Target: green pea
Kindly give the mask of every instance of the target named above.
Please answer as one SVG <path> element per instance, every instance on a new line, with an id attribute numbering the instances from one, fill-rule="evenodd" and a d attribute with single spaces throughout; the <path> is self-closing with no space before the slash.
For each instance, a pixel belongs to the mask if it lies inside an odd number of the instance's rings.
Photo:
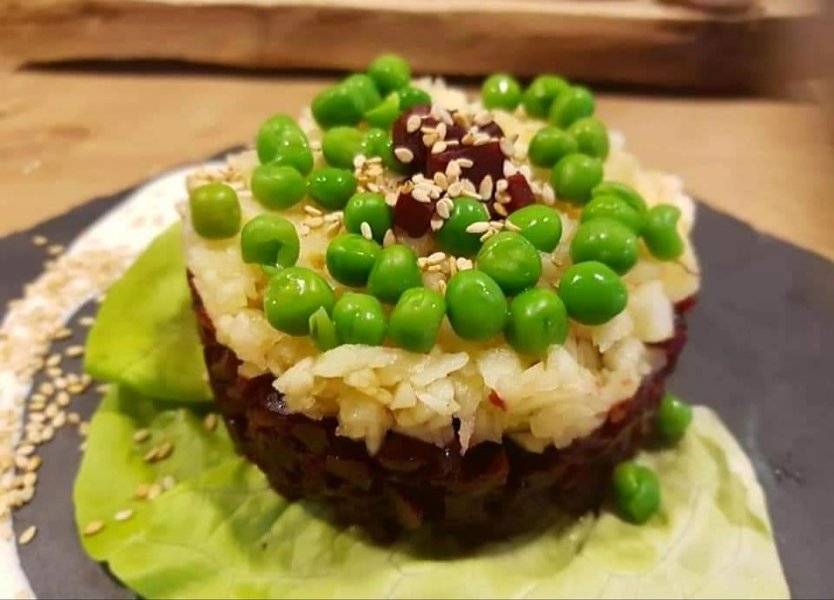
<path id="1" fill-rule="evenodd" d="M 427 353 L 433 348 L 446 312 L 446 304 L 443 296 L 432 290 L 424 287 L 408 289 L 401 296 L 391 314 L 388 330 L 388 337 L 400 347 L 413 352 Z"/>
<path id="2" fill-rule="evenodd" d="M 272 163 L 279 165 L 293 167 L 303 174 L 308 174 L 313 166 L 313 157 L 306 136 L 294 120 L 286 115 L 276 115 L 265 121 L 259 130 L 256 141 L 257 153 L 261 164 Z"/>
<path id="3" fill-rule="evenodd" d="M 561 277 L 558 292 L 571 318 L 584 325 L 599 325 L 607 322 L 625 309 L 628 297 L 626 288 L 619 276 L 605 264 L 594 261 L 588 261 L 571 266 Z"/>
<path id="4" fill-rule="evenodd" d="M 642 236 L 651 254 L 660 260 L 669 261 L 677 259 L 684 252 L 684 243 L 677 230 L 677 224 L 681 214 L 680 209 L 670 204 L 659 204 L 648 211 L 642 232 Z"/>
<path id="5" fill-rule="evenodd" d="M 677 442 L 682 438 L 691 422 L 693 417 L 692 408 L 677 396 L 668 392 L 663 396 L 655 418 L 655 430 L 662 440 L 668 443 L 673 443 Z"/>
<path id="6" fill-rule="evenodd" d="M 601 161 L 595 158 L 576 153 L 565 156 L 558 162 L 551 173 L 550 181 L 558 197 L 575 204 L 585 204 L 591 199 L 591 191 L 603 178 L 603 169 Z"/>
<path id="7" fill-rule="evenodd" d="M 365 134 L 365 151 L 368 156 L 377 156 L 381 157 L 385 167 L 397 173 L 403 173 L 407 170 L 408 166 L 397 160 L 393 152 L 393 144 L 391 135 L 388 131 L 378 128 L 369 128 Z"/>
<path id="8" fill-rule="evenodd" d="M 601 218 L 611 219 L 619 222 L 630 228 L 633 232 L 639 234 L 643 226 L 644 216 L 635 210 L 627 203 L 618 197 L 613 195 L 603 194 L 605 195 L 594 195 L 589 203 L 582 208 L 581 221 L 583 223 L 596 219 Z"/>
<path id="9" fill-rule="evenodd" d="M 307 184 L 308 193 L 319 205 L 330 210 L 341 210 L 355 191 L 357 182 L 351 170 L 326 167 L 314 170 L 309 177 Z"/>
<path id="10" fill-rule="evenodd" d="M 335 238 L 329 243 L 326 253 L 326 262 L 328 270 L 333 278 L 344 285 L 355 287 L 362 287 L 366 285 L 372 268 L 381 250 L 381 246 L 372 240 L 368 240 L 358 234 L 344 234 Z"/>
<path id="11" fill-rule="evenodd" d="M 277 165 L 293 167 L 303 174 L 309 174 L 313 167 L 313 157 L 312 153 L 306 141 L 302 144 L 288 144 L 281 147 L 273 161 Z"/>
<path id="12" fill-rule="evenodd" d="M 535 356 L 542 356 L 553 344 L 562 344 L 566 339 L 569 325 L 567 313 L 563 302 L 555 292 L 549 289 L 535 288 L 524 291 L 515 297 L 510 304 L 509 315 L 505 331 L 505 336 L 512 347 L 519 353 Z"/>
<path id="13" fill-rule="evenodd" d="M 463 339 L 480 341 L 489 339 L 501 332 L 506 322 L 508 309 L 506 299 L 499 285 L 484 272 L 476 269 L 470 269 L 456 273 L 448 282 L 446 293 L 447 312 L 451 326 L 457 335 Z"/>
<path id="14" fill-rule="evenodd" d="M 551 107 L 556 98 L 564 91 L 569 88 L 569 84 L 563 78 L 553 75 L 541 75 L 534 79 L 525 91 L 522 99 L 522 103 L 528 115 L 535 118 L 545 119 L 548 115 Z"/>
<path id="15" fill-rule="evenodd" d="M 400 98 L 400 107 L 401 111 L 405 111 L 416 105 L 430 105 L 432 102 L 431 96 L 423 90 L 412 86 L 407 86 L 396 91 Z"/>
<path id="16" fill-rule="evenodd" d="M 330 312 L 335 302 L 335 296 L 329 284 L 318 274 L 307 268 L 293 266 L 279 271 L 269 281 L 264 294 L 264 309 L 267 320 L 271 326 L 278 330 L 294 336 L 309 335 L 309 319 L 321 306 Z"/>
<path id="17" fill-rule="evenodd" d="M 340 84 L 353 92 L 360 98 L 360 103 L 363 113 L 377 106 L 382 100 L 380 93 L 373 79 L 364 73 L 357 73 L 349 76 Z"/>
<path id="18" fill-rule="evenodd" d="M 386 204 L 384 196 L 380 193 L 368 192 L 363 192 L 352 195 L 344 210 L 344 225 L 349 232 L 362 234 L 362 224 L 366 223 L 370 226 L 373 238 L 380 243 L 387 232 L 393 225 L 392 216 L 390 207 Z"/>
<path id="19" fill-rule="evenodd" d="M 396 303 L 399 298 L 405 290 L 423 285 L 422 277 L 415 253 L 410 247 L 400 244 L 396 244 L 383 248 L 377 257 L 369 275 L 367 286 L 369 292 L 382 301 L 388 303 Z"/>
<path id="20" fill-rule="evenodd" d="M 509 111 L 514 111 L 521 101 L 522 95 L 521 86 L 515 78 L 510 75 L 502 73 L 492 75 L 485 80 L 482 85 L 481 92 L 482 101 L 485 108 L 490 109 L 501 109 Z"/>
<path id="21" fill-rule="evenodd" d="M 599 218 L 582 223 L 577 229 L 571 242 L 570 252 L 574 263 L 597 261 L 606 265 L 616 272 L 621 275 L 629 271 L 636 263 L 638 259 L 639 248 L 637 235 L 627 226 L 615 220 L 604 218 Z"/>
<path id="22" fill-rule="evenodd" d="M 322 150 L 325 159 L 329 166 L 352 170 L 354 169 L 353 163 L 354 157 L 360 154 L 365 154 L 365 133 L 353 127 L 337 126 L 325 131 L 322 141 Z"/>
<path id="23" fill-rule="evenodd" d="M 365 111 L 363 110 L 364 102 L 362 98 L 355 90 L 342 85 L 336 85 L 324 89 L 314 98 L 311 107 L 314 118 L 320 127 L 324 129 L 340 125 L 355 125 L 360 122 Z"/>
<path id="24" fill-rule="evenodd" d="M 613 473 L 613 495 L 617 511 L 624 519 L 635 524 L 640 524 L 644 523 L 659 510 L 661 499 L 660 485 L 656 474 L 649 468 L 628 461 L 619 464 Z"/>
<path id="25" fill-rule="evenodd" d="M 575 139 L 568 133 L 556 127 L 548 126 L 539 130 L 530 141 L 528 152 L 529 159 L 535 166 L 547 168 L 552 167 L 565 157 L 578 151 L 578 145 Z"/>
<path id="26" fill-rule="evenodd" d="M 645 213 L 647 209 L 645 201 L 639 193 L 631 187 L 622 183 L 610 181 L 605 181 L 596 186 L 592 191 L 592 195 L 595 197 L 599 195 L 612 195 L 617 197 L 624 201 L 633 209 L 641 215 Z"/>
<path id="27" fill-rule="evenodd" d="M 374 108 L 365 113 L 364 118 L 370 125 L 389 130 L 399 116 L 401 112 L 400 107 L 400 96 L 396 93 L 392 93 Z"/>
<path id="28" fill-rule="evenodd" d="M 375 346 L 381 345 L 385 337 L 386 331 L 386 317 L 381 304 L 377 298 L 366 294 L 347 292 L 336 303 L 332 312 L 332 317 L 338 338 L 342 343 Z"/>
<path id="29" fill-rule="evenodd" d="M 562 222 L 559 212 L 553 208 L 539 204 L 532 204 L 517 210 L 507 217 L 506 221 L 519 229 L 518 233 L 527 239 L 541 252 L 552 252 L 557 246 L 562 236 Z"/>
<path id="30" fill-rule="evenodd" d="M 411 77 L 411 70 L 407 61 L 403 58 L 395 54 L 385 54 L 376 58 L 371 64 L 368 69 L 368 74 L 373 80 L 381 93 L 386 94 L 404 87 L 409 84 Z"/>
<path id="31" fill-rule="evenodd" d="M 338 337 L 335 326 L 327 311 L 324 307 L 321 307 L 310 316 L 308 324 L 310 337 L 314 344 L 320 351 L 325 352 L 339 345 Z"/>
<path id="32" fill-rule="evenodd" d="M 240 229 L 241 211 L 237 193 L 233 188 L 224 183 L 207 183 L 196 188 L 189 194 L 189 202 L 192 225 L 197 234 L 208 239 L 222 239 L 234 236 Z"/>
<path id="33" fill-rule="evenodd" d="M 572 86 L 561 93 L 552 104 L 549 114 L 549 123 L 565 129 L 581 118 L 591 116 L 595 109 L 595 99 L 589 90 L 582 86 Z"/>
<path id="34" fill-rule="evenodd" d="M 291 267 L 297 262 L 300 252 L 299 238 L 293 223 L 277 214 L 262 214 L 255 217 L 245 224 L 241 232 L 241 254 L 244 262 L 272 266 Z"/>
<path id="35" fill-rule="evenodd" d="M 496 281 L 505 294 L 512 296 L 536 284 L 542 272 L 542 263 L 536 247 L 527 239 L 518 233 L 505 231 L 489 238 L 478 253 L 476 260 L 477 267 Z"/>
<path id="36" fill-rule="evenodd" d="M 609 150 L 609 139 L 607 130 L 602 121 L 595 117 L 586 117 L 576 121 L 569 127 L 568 131 L 574 138 L 578 144 L 579 152 L 604 160 L 608 156 Z"/>
<path id="37" fill-rule="evenodd" d="M 250 188 L 255 199 L 259 201 L 261 205 L 271 210 L 281 210 L 289 208 L 299 202 L 304 196 L 306 192 L 306 182 L 300 172 L 293 167 L 280 165 L 273 163 L 258 165 L 254 170 L 250 182 Z"/>
<path id="38" fill-rule="evenodd" d="M 476 254 L 481 246 L 480 238 L 484 233 L 469 233 L 465 230 L 475 222 L 489 222 L 489 214 L 483 203 L 471 198 L 462 196 L 455 199 L 449 218 L 445 220 L 444 225 L 435 233 L 436 240 L 441 249 L 452 255 L 467 257 Z"/>

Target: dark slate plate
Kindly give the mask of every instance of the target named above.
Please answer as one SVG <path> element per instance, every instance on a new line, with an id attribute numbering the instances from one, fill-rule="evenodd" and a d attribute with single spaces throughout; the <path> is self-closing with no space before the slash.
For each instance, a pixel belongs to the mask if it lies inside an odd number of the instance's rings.
<path id="1" fill-rule="evenodd" d="M 695 237 L 705 277 L 700 299 L 691 319 L 691 339 L 673 381 L 673 389 L 691 402 L 713 406 L 728 423 L 753 461 L 766 492 L 780 553 L 794 598 L 825 598 L 834 591 L 834 523 L 830 509 L 834 488 L 831 463 L 834 449 L 834 376 L 823 371 L 826 359 L 834 358 L 834 263 L 759 233 L 739 221 L 700 205 Z M 21 549 L 21 561 L 39 597 L 126 598 L 133 596 L 84 555 L 74 527 L 71 491 L 80 456 L 76 433 L 65 427 L 44 450 L 37 496 L 33 502 L 14 516 L 17 533 L 33 522 L 40 527 L 36 541 Z M 44 234 L 53 242 L 68 243 L 86 226 L 125 197 L 130 191 L 99 199 L 26 232 L 0 239 L 0 301 L 19 296 L 23 284 L 37 275 L 44 256 L 29 240 L 34 233 Z M 98 398 L 92 393 L 76 402 L 75 409 L 88 417 L 94 409 Z M 95 308 L 87 306 L 83 314 L 91 314 Z"/>

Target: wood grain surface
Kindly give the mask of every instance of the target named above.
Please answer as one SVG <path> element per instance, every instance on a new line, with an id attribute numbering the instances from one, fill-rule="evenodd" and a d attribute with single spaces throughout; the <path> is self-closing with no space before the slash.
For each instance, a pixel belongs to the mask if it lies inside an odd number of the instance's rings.
<path id="1" fill-rule="evenodd" d="M 98 195 L 107 194 L 142 181 L 174 165 L 197 160 L 226 147 L 250 141 L 263 118 L 278 111 L 296 113 L 327 80 L 310 78 L 264 77 L 175 73 L 96 73 L 25 71 L 0 74 L 0 234 L 27 227 Z M 812 104 L 767 100 L 721 100 L 601 94 L 598 111 L 608 124 L 626 134 L 628 147 L 640 157 L 644 165 L 680 174 L 693 194 L 718 209 L 733 214 L 760 229 L 834 259 L 834 144 L 826 115 Z"/>
<path id="2" fill-rule="evenodd" d="M 757 90 L 778 87 L 795 72 L 792 40 L 804 37 L 821 0 L 422 0 L 415 2 L 392 0 L 0 0 L 0 54 L 15 63 L 102 59 L 106 60 L 137 59 L 172 60 L 262 68 L 301 69 L 362 69 L 379 51 L 394 48 L 408 57 L 417 69 L 448 74 L 481 74 L 504 69 L 524 76 L 552 70 L 588 81 L 679 88 Z M 735 9 L 709 11 L 692 6 Z"/>

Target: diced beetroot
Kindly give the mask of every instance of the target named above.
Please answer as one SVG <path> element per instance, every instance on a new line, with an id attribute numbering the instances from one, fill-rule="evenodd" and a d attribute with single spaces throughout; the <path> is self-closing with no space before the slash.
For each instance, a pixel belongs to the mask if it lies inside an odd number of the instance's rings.
<path id="1" fill-rule="evenodd" d="M 491 137 L 498 138 L 504 137 L 504 133 L 502 129 L 497 122 L 493 121 L 483 126 L 479 126 L 478 129 L 481 132 L 489 134 Z"/>
<path id="2" fill-rule="evenodd" d="M 423 135 L 419 128 L 413 132 L 407 132 L 407 121 L 413 115 L 427 115 L 431 108 L 427 105 L 415 105 L 401 115 L 394 123 L 392 127 L 392 140 L 394 150 L 403 147 L 411 151 L 414 159 L 408 163 L 401 163 L 409 174 L 424 171 L 428 150 L 423 143 L 422 139 Z M 436 125 L 436 120 L 428 118 L 423 121 L 423 126 L 431 126 Z"/>
<path id="3" fill-rule="evenodd" d="M 435 202 L 425 203 L 415 200 L 410 193 L 400 192 L 394 211 L 394 221 L 395 225 L 403 230 L 411 237 L 419 237 L 425 234 L 429 230 L 431 220 L 435 210 Z"/>
<path id="4" fill-rule="evenodd" d="M 452 146 L 443 152 L 436 154 L 430 154 L 426 166 L 426 176 L 431 177 L 437 172 L 444 172 L 450 161 L 456 159 L 465 158 L 473 161 L 473 167 L 461 169 L 462 177 L 470 180 L 477 188 L 486 175 L 491 175 L 494 182 L 503 177 L 503 166 L 505 157 L 497 141 L 476 146 L 470 145 Z"/>
<path id="5" fill-rule="evenodd" d="M 508 186 L 506 190 L 512 200 L 505 207 L 509 214 L 535 202 L 535 198 L 527 180 L 522 174 L 517 173 L 507 178 Z"/>

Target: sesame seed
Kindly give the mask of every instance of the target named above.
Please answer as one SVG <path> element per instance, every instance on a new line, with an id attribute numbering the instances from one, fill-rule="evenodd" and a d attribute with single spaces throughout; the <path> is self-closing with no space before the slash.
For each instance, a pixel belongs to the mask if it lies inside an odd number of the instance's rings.
<path id="1" fill-rule="evenodd" d="M 48 241 L 48 240 L 45 236 L 41 235 L 35 235 L 32 239 L 32 243 L 36 246 L 43 246 L 47 245 Z"/>
<path id="2" fill-rule="evenodd" d="M 450 182 L 456 181 L 461 175 L 461 168 L 459 160 L 453 160 L 448 163 L 446 168 L 445 173 Z"/>
<path id="3" fill-rule="evenodd" d="M 466 158 L 460 158 L 456 161 L 461 168 L 471 168 L 474 166 L 474 162 L 472 159 Z"/>
<path id="4" fill-rule="evenodd" d="M 158 450 L 156 460 L 163 460 L 167 458 L 172 454 L 174 449 L 174 445 L 170 441 L 166 441 L 158 447 Z"/>
<path id="5" fill-rule="evenodd" d="M 444 140 L 447 134 L 447 123 L 442 122 L 437 125 L 436 131 L 437 135 L 440 140 Z"/>
<path id="6" fill-rule="evenodd" d="M 98 520 L 90 522 L 86 525 L 83 531 L 83 535 L 87 537 L 93 536 L 97 534 L 103 530 L 106 524 L 102 521 Z"/>
<path id="7" fill-rule="evenodd" d="M 484 242 L 494 235 L 497 231 L 493 229 L 489 229 L 478 239 L 482 242 Z"/>
<path id="8" fill-rule="evenodd" d="M 502 178 L 497 181 L 496 180 L 495 187 L 496 193 L 498 193 L 505 192 L 508 188 L 508 182 L 507 180 Z"/>
<path id="9" fill-rule="evenodd" d="M 491 137 L 487 134 L 479 134 L 474 137 L 473 145 L 478 146 L 485 145 L 493 141 Z"/>
<path id="10" fill-rule="evenodd" d="M 434 265 L 431 265 L 427 267 L 427 272 L 441 272 L 442 268 L 442 266 L 438 264 Z"/>
<path id="11" fill-rule="evenodd" d="M 517 173 L 517 167 L 513 163 L 506 159 L 503 164 L 503 174 L 506 179 Z"/>
<path id="12" fill-rule="evenodd" d="M 495 212 L 499 215 L 503 217 L 507 217 L 508 215 L 507 209 L 505 208 L 504 204 L 498 202 L 494 202 L 496 203 L 493 203 L 493 208 Z"/>
<path id="13" fill-rule="evenodd" d="M 133 509 L 125 509 L 117 512 L 114 516 L 114 520 L 118 522 L 123 522 L 131 518 L 134 513 Z"/>
<path id="14" fill-rule="evenodd" d="M 506 157 L 511 158 L 515 155 L 515 147 L 514 142 L 509 138 L 505 137 L 500 139 L 499 145 L 502 152 Z"/>
<path id="15" fill-rule="evenodd" d="M 36 472 L 26 472 L 23 477 L 23 487 L 33 487 L 36 485 L 38 476 Z"/>
<path id="16" fill-rule="evenodd" d="M 428 265 L 436 265 L 441 263 L 446 260 L 446 253 L 439 251 L 433 253 L 427 257 L 426 261 Z"/>
<path id="17" fill-rule="evenodd" d="M 176 486 L 176 482 L 175 478 L 171 475 L 167 475 L 163 477 L 161 482 L 161 486 L 166 492 Z"/>
<path id="18" fill-rule="evenodd" d="M 543 202 L 548 205 L 553 205 L 555 202 L 555 194 L 553 189 L 550 184 L 545 184 L 542 188 L 542 194 L 541 192 Z"/>
<path id="19" fill-rule="evenodd" d="M 353 161 L 353 165 L 355 169 L 362 169 L 366 162 L 366 158 L 364 155 L 360 154 L 354 157 Z"/>
<path id="20" fill-rule="evenodd" d="M 472 223 L 466 227 L 465 232 L 473 234 L 480 234 L 486 232 L 489 228 L 489 222 L 476 222 Z"/>
<path id="21" fill-rule="evenodd" d="M 134 443 L 141 443 L 145 441 L 150 438 L 151 432 L 147 429 L 140 429 L 135 432 L 132 437 Z"/>
<path id="22" fill-rule="evenodd" d="M 150 487 L 148 484 L 140 484 L 134 489 L 133 496 L 135 499 L 140 500 L 144 499 L 147 497 Z"/>
<path id="23" fill-rule="evenodd" d="M 51 426 L 46 426 L 43 431 L 41 436 L 42 442 L 47 442 L 52 440 L 54 436 L 55 432 L 54 428 Z"/>
<path id="24" fill-rule="evenodd" d="M 17 449 L 17 453 L 24 456 L 29 456 L 33 454 L 35 450 L 35 447 L 31 445 L 22 445 Z"/>
<path id="25" fill-rule="evenodd" d="M 448 198 L 444 197 L 437 203 L 436 207 L 436 211 L 439 217 L 445 220 L 449 218 L 453 207 L 452 201 Z"/>
<path id="26" fill-rule="evenodd" d="M 85 327 L 90 327 L 95 323 L 95 319 L 92 317 L 88 316 L 84 316 L 79 319 L 79 324 Z"/>
<path id="27" fill-rule="evenodd" d="M 489 124 L 493 122 L 494 118 L 491 112 L 485 110 L 476 114 L 473 120 L 475 124 L 482 127 Z"/>
<path id="28" fill-rule="evenodd" d="M 493 180 L 491 175 L 487 174 L 482 180 L 479 187 L 479 194 L 482 198 L 486 199 L 491 197 L 493 192 Z"/>
<path id="29" fill-rule="evenodd" d="M 337 212 L 329 213 L 324 216 L 325 223 L 329 223 L 338 222 L 343 218 L 343 211 L 335 211 Z"/>
<path id="30" fill-rule="evenodd" d="M 471 260 L 464 257 L 458 257 L 456 261 L 458 271 L 468 270 L 473 268 L 473 263 Z"/>
<path id="31" fill-rule="evenodd" d="M 370 225 L 364 220 L 360 225 L 360 232 L 363 238 L 369 240 L 373 240 L 373 232 Z"/>
<path id="32" fill-rule="evenodd" d="M 68 385 L 68 384 L 67 380 L 63 377 L 58 377 L 53 380 L 53 384 L 57 390 L 65 390 Z"/>
<path id="33" fill-rule="evenodd" d="M 447 191 L 448 195 L 453 198 L 460 196 L 462 194 L 464 187 L 464 183 L 461 181 L 456 181 L 449 185 Z"/>
<path id="34" fill-rule="evenodd" d="M 407 133 L 411 133 L 415 132 L 420 128 L 422 121 L 419 115 L 413 114 L 407 119 L 406 124 L 406 129 Z"/>
<path id="35" fill-rule="evenodd" d="M 437 133 L 432 131 L 431 133 L 427 133 L 422 136 L 422 142 L 424 146 L 429 147 L 433 147 L 438 140 Z"/>
<path id="36" fill-rule="evenodd" d="M 216 413 L 210 413 L 204 418 L 203 423 L 203 427 L 208 431 L 213 431 L 217 428 L 218 418 Z"/>
<path id="37" fill-rule="evenodd" d="M 303 208 L 304 212 L 308 214 L 309 215 L 315 216 L 319 216 L 323 215 L 323 212 L 316 207 L 315 207 L 311 205 L 304 205 Z"/>
<path id="38" fill-rule="evenodd" d="M 150 463 L 156 461 L 159 450 L 159 448 L 155 446 L 148 450 L 143 457 L 143 461 Z"/>
<path id="39" fill-rule="evenodd" d="M 47 376 L 53 379 L 59 379 L 62 375 L 62 370 L 58 367 L 48 367 L 46 371 Z"/>
<path id="40" fill-rule="evenodd" d="M 67 407 L 70 403 L 70 394 L 66 391 L 61 391 L 56 395 L 55 400 L 56 404 L 61 407 Z"/>
<path id="41" fill-rule="evenodd" d="M 298 229 L 299 231 L 299 235 L 303 237 L 307 236 L 310 232 L 310 227 L 305 224 L 301 224 Z"/>
<path id="42" fill-rule="evenodd" d="M 48 246 L 46 252 L 51 256 L 56 256 L 61 254 L 64 250 L 64 246 L 57 244 L 53 244 Z"/>
<path id="43" fill-rule="evenodd" d="M 446 142 L 442 141 L 438 141 L 432 145 L 431 154 L 439 154 L 445 151 L 447 147 Z"/>
<path id="44" fill-rule="evenodd" d="M 396 244 L 397 240 L 393 230 L 392 229 L 388 229 L 385 234 L 383 240 L 383 246 L 386 247 Z"/>
<path id="45" fill-rule="evenodd" d="M 45 363 L 47 367 L 55 367 L 61 362 L 62 358 L 60 354 L 52 354 L 46 359 Z"/>
<path id="46" fill-rule="evenodd" d="M 39 455 L 34 455 L 28 462 L 25 469 L 30 472 L 34 472 L 38 470 L 42 463 L 42 459 Z"/>
<path id="47" fill-rule="evenodd" d="M 32 541 L 35 536 L 37 532 L 37 526 L 31 525 L 22 532 L 18 539 L 18 543 L 21 545 L 25 545 Z"/>
<path id="48" fill-rule="evenodd" d="M 508 231 L 517 232 L 521 231 L 521 227 L 520 227 L 514 223 L 508 220 L 504 222 L 504 226 Z"/>
<path id="49" fill-rule="evenodd" d="M 433 179 L 434 183 L 442 189 L 444 190 L 448 188 L 449 182 L 447 176 L 442 172 L 439 171 L 434 174 Z"/>
<path id="50" fill-rule="evenodd" d="M 163 490 L 159 484 L 152 484 L 148 489 L 146 497 L 149 500 L 153 500 L 160 496 Z"/>
<path id="51" fill-rule="evenodd" d="M 405 147 L 399 147 L 394 150 L 395 157 L 400 161 L 404 163 L 411 163 L 414 158 L 413 152 Z"/>
<path id="52" fill-rule="evenodd" d="M 68 414 L 67 419 L 70 424 L 72 424 L 76 425 L 80 422 L 81 418 L 78 412 L 72 412 Z"/>
<path id="53" fill-rule="evenodd" d="M 417 201 L 423 203 L 431 203 L 430 192 L 427 188 L 420 186 L 422 187 L 415 187 L 411 194 L 412 198 Z"/>
<path id="54" fill-rule="evenodd" d="M 396 206 L 398 195 L 394 192 L 390 192 L 385 195 L 385 201 L 388 206 L 392 207 Z"/>
<path id="55" fill-rule="evenodd" d="M 326 235 L 331 236 L 335 235 L 341 228 L 341 222 L 333 222 L 328 224 L 325 230 Z"/>
<path id="56" fill-rule="evenodd" d="M 311 229 L 315 229 L 321 227 L 324 223 L 324 218 L 316 216 L 318 217 L 310 217 L 306 219 L 304 223 Z"/>
<path id="57" fill-rule="evenodd" d="M 51 404 L 46 408 L 45 413 L 45 417 L 50 418 L 54 417 L 57 413 L 59 409 L 58 405 L 56 404 Z"/>
<path id="58" fill-rule="evenodd" d="M 430 227 L 432 231 L 437 231 L 443 227 L 444 221 L 443 219 L 436 218 L 432 218 L 430 222 Z"/>

